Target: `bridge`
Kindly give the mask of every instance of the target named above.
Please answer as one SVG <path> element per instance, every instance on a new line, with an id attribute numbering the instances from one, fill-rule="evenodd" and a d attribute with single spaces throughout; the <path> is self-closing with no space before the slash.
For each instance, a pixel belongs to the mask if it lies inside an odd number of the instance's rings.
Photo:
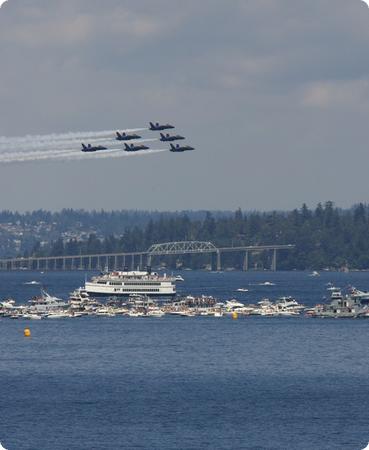
<path id="1" fill-rule="evenodd" d="M 172 242 L 152 245 L 147 251 L 138 252 L 96 254 L 85 254 L 65 256 L 61 256 L 18 258 L 0 259 L 0 271 L 31 270 L 43 271 L 76 270 L 102 270 L 107 267 L 111 270 L 135 269 L 139 266 L 142 269 L 147 266 L 151 266 L 155 257 L 162 257 L 175 255 L 202 254 L 216 255 L 216 267 L 218 271 L 222 270 L 222 254 L 226 253 L 235 252 L 243 255 L 243 270 L 248 272 L 250 254 L 265 252 L 272 252 L 272 256 L 271 271 L 277 271 L 277 255 L 278 251 L 292 250 L 296 247 L 290 244 L 286 245 L 265 245 L 249 246 L 227 247 L 216 247 L 212 242 L 190 241 L 184 241 L 182 242 Z"/>

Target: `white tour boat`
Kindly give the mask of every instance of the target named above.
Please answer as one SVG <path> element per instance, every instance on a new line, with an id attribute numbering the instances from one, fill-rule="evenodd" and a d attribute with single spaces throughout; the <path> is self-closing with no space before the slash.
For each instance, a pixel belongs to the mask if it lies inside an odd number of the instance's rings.
<path id="1" fill-rule="evenodd" d="M 155 297 L 173 297 L 176 293 L 176 281 L 175 277 L 169 277 L 165 274 L 161 276 L 157 273 L 144 271 L 116 271 L 105 273 L 95 277 L 90 280 L 85 282 L 85 291 L 89 294 L 96 296 L 132 296 L 137 295 Z"/>

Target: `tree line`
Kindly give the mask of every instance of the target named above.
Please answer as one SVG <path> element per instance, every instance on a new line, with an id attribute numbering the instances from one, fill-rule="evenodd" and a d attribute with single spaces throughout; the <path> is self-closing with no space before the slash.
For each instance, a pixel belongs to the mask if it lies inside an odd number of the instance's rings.
<path id="1" fill-rule="evenodd" d="M 27 255 L 40 256 L 53 256 L 145 251 L 154 243 L 195 240 L 210 241 L 219 247 L 279 244 L 296 244 L 293 251 L 280 252 L 278 264 L 279 269 L 288 270 L 299 270 L 331 268 L 336 269 L 347 267 L 354 269 L 369 269 L 369 206 L 361 203 L 349 209 L 344 210 L 336 207 L 330 200 L 324 204 L 319 203 L 314 209 L 309 209 L 304 203 L 301 208 L 286 212 L 244 212 L 239 209 L 233 213 L 222 213 L 202 212 L 201 214 L 187 213 L 144 214 L 145 219 L 139 224 L 130 224 L 120 229 L 114 221 L 114 231 L 100 239 L 93 233 L 85 240 L 71 239 L 65 242 L 60 238 L 42 247 L 38 241 Z M 242 267 L 242 255 L 230 253 L 226 255 L 226 266 L 238 269 Z M 183 264 L 199 268 L 208 261 L 205 257 L 182 257 Z M 268 267 L 270 255 L 266 254 L 251 255 L 252 263 L 260 267 Z M 171 264 L 179 261 L 172 259 Z"/>

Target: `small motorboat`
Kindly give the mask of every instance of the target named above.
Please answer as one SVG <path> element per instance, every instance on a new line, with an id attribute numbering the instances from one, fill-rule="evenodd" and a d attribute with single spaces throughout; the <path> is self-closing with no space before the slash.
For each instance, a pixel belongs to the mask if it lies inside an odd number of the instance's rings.
<path id="1" fill-rule="evenodd" d="M 308 275 L 311 277 L 318 277 L 320 276 L 319 272 L 315 271 L 314 271 Z"/>

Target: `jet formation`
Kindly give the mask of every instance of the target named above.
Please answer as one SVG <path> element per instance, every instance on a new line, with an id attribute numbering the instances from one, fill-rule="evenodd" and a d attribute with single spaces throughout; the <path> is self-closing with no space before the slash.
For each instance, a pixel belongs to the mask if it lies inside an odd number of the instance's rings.
<path id="1" fill-rule="evenodd" d="M 185 137 L 180 135 L 171 135 L 168 133 L 162 133 L 161 131 L 167 130 L 176 128 L 170 124 L 164 124 L 149 122 L 149 128 L 141 130 L 156 131 L 160 131 L 160 138 L 156 139 L 146 139 L 153 141 L 157 140 L 161 142 L 166 142 L 170 143 L 169 151 L 172 152 L 177 153 L 195 150 L 195 148 L 187 145 L 181 146 L 178 144 L 175 145 L 171 143 L 173 142 L 186 139 Z M 141 135 L 133 133 L 129 133 L 125 131 L 121 132 L 117 131 L 115 139 L 116 141 L 124 143 L 124 147 L 122 150 L 126 152 L 136 152 L 150 150 L 150 147 L 140 144 L 144 141 Z M 109 148 L 102 145 L 82 144 L 81 152 L 96 152 L 108 150 L 121 150 L 118 148 Z M 138 141 L 134 143 L 126 143 L 129 141 Z"/>

